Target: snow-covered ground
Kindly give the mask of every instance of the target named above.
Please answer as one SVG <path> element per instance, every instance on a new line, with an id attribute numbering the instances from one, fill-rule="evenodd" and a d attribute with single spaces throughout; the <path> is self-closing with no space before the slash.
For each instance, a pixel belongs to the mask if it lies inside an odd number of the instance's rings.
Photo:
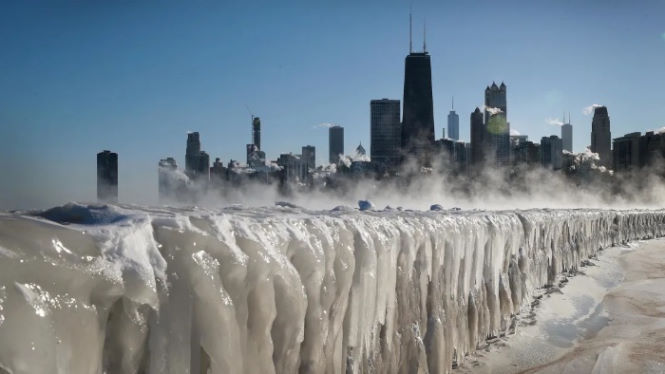
<path id="1" fill-rule="evenodd" d="M 533 307 L 533 312 L 522 317 L 515 334 L 498 340 L 468 357 L 457 372 L 462 373 L 605 373 L 665 373 L 665 240 L 658 239 L 608 249 L 604 251 L 586 267 L 564 284 L 562 288 L 541 298 L 541 302 Z"/>
<path id="2" fill-rule="evenodd" d="M 602 247 L 665 235 L 665 211 L 559 210 L 498 211 L 494 212 L 446 210 L 416 211 L 366 210 L 341 207 L 328 211 L 310 211 L 286 204 L 265 208 L 234 207 L 217 210 L 123 206 L 90 206 L 73 204 L 41 212 L 0 213 L 0 373 L 188 373 L 211 373 L 376 372 L 446 372 L 490 338 L 511 333 L 545 285 L 559 285 L 561 273 L 573 271 Z M 567 313 L 574 320 L 578 307 L 551 310 L 553 314 Z"/>

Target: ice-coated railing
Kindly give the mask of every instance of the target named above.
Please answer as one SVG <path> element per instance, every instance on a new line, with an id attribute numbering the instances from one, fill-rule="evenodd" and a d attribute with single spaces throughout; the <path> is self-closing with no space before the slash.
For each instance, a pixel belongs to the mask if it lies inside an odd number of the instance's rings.
<path id="1" fill-rule="evenodd" d="M 362 212 L 346 209 L 313 212 L 287 206 L 261 209 L 229 208 L 219 211 L 71 205 L 36 214 L 0 213 L 0 373 L 237 373 L 448 372 L 454 361 L 484 343 L 487 338 L 507 332 L 536 289 L 555 282 L 559 273 L 576 268 L 582 260 L 615 243 L 665 236 L 665 211 L 547 210 L 485 212 L 434 211 L 430 212 L 398 211 Z"/>

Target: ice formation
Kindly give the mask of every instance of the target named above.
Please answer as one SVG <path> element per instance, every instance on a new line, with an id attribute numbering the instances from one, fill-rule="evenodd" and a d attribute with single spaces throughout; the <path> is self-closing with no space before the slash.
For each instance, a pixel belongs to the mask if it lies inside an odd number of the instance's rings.
<path id="1" fill-rule="evenodd" d="M 361 211 L 350 209 L 310 211 L 285 204 L 269 208 L 246 209 L 235 207 L 218 210 L 70 205 L 40 213 L 0 213 L 0 373 L 317 373 L 366 372 L 441 373 L 450 371 L 455 360 L 474 350 L 489 337 L 508 331 L 514 316 L 537 288 L 554 283 L 559 272 L 573 268 L 600 249 L 624 241 L 665 236 L 665 211 L 558 210 L 499 211 Z"/>

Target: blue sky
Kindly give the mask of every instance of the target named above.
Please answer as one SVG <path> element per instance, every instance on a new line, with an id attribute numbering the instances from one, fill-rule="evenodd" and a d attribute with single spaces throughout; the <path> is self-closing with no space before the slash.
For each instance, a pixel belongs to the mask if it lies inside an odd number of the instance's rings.
<path id="1" fill-rule="evenodd" d="M 317 146 L 317 163 L 327 162 L 327 130 L 316 125 L 331 122 L 345 127 L 347 153 L 361 142 L 369 148 L 369 100 L 384 97 L 402 99 L 404 58 L 408 50 L 408 6 L 413 8 L 415 48 L 422 46 L 422 21 L 427 18 L 428 50 L 431 54 L 436 133 L 440 138 L 453 94 L 460 119 L 460 136 L 469 140 L 469 114 L 482 103 L 484 87 L 494 81 L 508 85 L 508 117 L 513 128 L 535 140 L 560 131 L 545 121 L 570 111 L 574 128 L 574 149 L 581 152 L 589 142 L 591 116 L 584 116 L 583 108 L 595 103 L 607 105 L 611 117 L 613 137 L 665 126 L 665 1 L 640 1 L 638 6 L 626 1 L 432 2 L 406 1 L 204 2 L 56 1 L 44 2 L 4 1 L 0 6 L 0 81 L 0 209 L 41 207 L 73 200 L 95 200 L 95 153 L 104 148 L 119 152 L 121 200 L 154 202 L 157 194 L 157 161 L 171 155 L 183 166 L 187 130 L 200 131 L 204 150 L 227 163 L 230 158 L 244 161 L 244 145 L 250 141 L 250 121 L 247 106 L 263 120 L 263 148 L 271 160 L 286 152 L 300 153 L 301 145 Z"/>

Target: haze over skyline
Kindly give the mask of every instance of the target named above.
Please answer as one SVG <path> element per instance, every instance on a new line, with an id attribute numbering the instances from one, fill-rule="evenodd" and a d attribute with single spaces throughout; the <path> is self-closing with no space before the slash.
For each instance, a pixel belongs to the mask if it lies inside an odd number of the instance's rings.
<path id="1" fill-rule="evenodd" d="M 245 144 L 250 142 L 251 122 L 247 107 L 262 120 L 263 148 L 271 161 L 281 153 L 299 153 L 302 145 L 315 145 L 318 165 L 327 161 L 328 131 L 318 124 L 333 123 L 345 126 L 345 148 L 349 154 L 360 142 L 369 147 L 369 101 L 385 97 L 402 100 L 404 58 L 408 52 L 408 2 L 374 2 L 358 5 L 348 2 L 313 4 L 307 2 L 230 4 L 69 3 L 3 3 L 0 15 L 0 46 L 4 52 L 0 62 L 0 166 L 5 173 L 0 180 L 0 209 L 43 207 L 73 200 L 93 201 L 95 192 L 95 154 L 105 148 L 119 153 L 119 191 L 121 201 L 156 202 L 158 160 L 171 155 L 184 167 L 186 131 L 200 131 L 203 149 L 213 158 L 245 160 Z M 574 128 L 574 151 L 580 152 L 590 143 L 591 115 L 584 115 L 584 108 L 593 104 L 607 105 L 614 137 L 665 126 L 662 110 L 665 81 L 665 1 L 644 1 L 638 9 L 626 2 L 592 2 L 506 3 L 481 2 L 440 5 L 432 2 L 413 2 L 414 50 L 421 50 L 423 18 L 427 16 L 427 50 L 431 54 L 436 138 L 441 136 L 453 95 L 460 120 L 460 138 L 469 141 L 469 114 L 483 102 L 483 89 L 494 81 L 507 83 L 510 127 L 538 142 L 542 136 L 561 133 L 559 127 L 548 123 L 570 111 Z"/>

